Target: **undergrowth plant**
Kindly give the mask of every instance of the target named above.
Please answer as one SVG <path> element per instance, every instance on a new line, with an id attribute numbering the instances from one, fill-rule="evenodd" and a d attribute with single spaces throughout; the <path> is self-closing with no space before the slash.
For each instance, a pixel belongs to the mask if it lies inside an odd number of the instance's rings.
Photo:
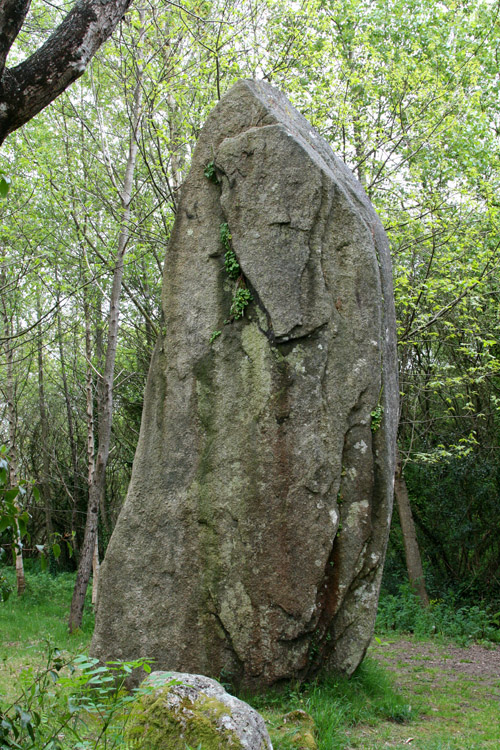
<path id="1" fill-rule="evenodd" d="M 489 642 L 500 643 L 500 612 L 477 605 L 460 605 L 450 593 L 446 599 L 431 600 L 428 608 L 422 607 L 420 600 L 408 584 L 400 586 L 399 595 L 383 594 L 380 599 L 377 620 L 377 630 L 381 632 L 395 631 L 405 633 L 412 633 L 419 637 L 437 636 L 453 640 L 459 645 L 466 645 L 472 642 Z"/>
<path id="2" fill-rule="evenodd" d="M 213 160 L 206 164 L 204 171 L 204 175 L 207 179 L 215 184 L 219 184 L 219 181 L 217 177 L 215 165 Z"/>
<path id="3" fill-rule="evenodd" d="M 234 295 L 230 309 L 230 314 L 234 320 L 240 319 L 244 314 L 246 308 L 253 298 L 249 290 L 240 286 L 236 291 Z"/>
<path id="4" fill-rule="evenodd" d="M 227 222 L 223 222 L 220 226 L 220 240 L 225 252 L 224 255 L 224 269 L 229 279 L 236 282 L 229 312 L 229 318 L 224 321 L 225 326 L 226 325 L 242 318 L 248 305 L 253 301 L 253 297 L 246 285 L 246 281 L 231 243 L 232 236 Z M 212 344 L 221 334 L 221 330 L 214 330 L 209 339 L 209 344 Z M 206 165 L 205 176 L 210 179 L 207 170 L 210 165 Z"/>
<path id="5" fill-rule="evenodd" d="M 35 672 L 32 668 L 22 671 L 19 685 L 19 692 L 15 700 L 8 705 L 0 706 L 0 750 L 98 750 L 111 750 L 124 745 L 124 732 L 129 714 L 128 709 L 139 693 L 152 688 L 142 686 L 130 692 L 125 689 L 125 682 L 134 670 L 140 669 L 148 674 L 151 670 L 148 660 L 140 659 L 128 662 L 110 661 L 102 665 L 97 659 L 82 655 L 66 659 L 56 647 L 47 642 L 47 658 L 44 668 Z"/>

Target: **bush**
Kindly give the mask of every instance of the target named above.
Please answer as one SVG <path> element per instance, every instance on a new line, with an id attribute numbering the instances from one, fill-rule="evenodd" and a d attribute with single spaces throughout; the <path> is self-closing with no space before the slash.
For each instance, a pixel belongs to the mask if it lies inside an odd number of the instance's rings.
<path id="1" fill-rule="evenodd" d="M 377 619 L 377 629 L 382 632 L 395 631 L 405 633 L 412 633 L 419 637 L 426 637 L 436 635 L 453 640 L 460 645 L 482 641 L 500 643 L 500 612 L 494 612 L 491 608 L 477 606 L 459 605 L 452 594 L 438 600 L 431 600 L 429 608 L 423 608 L 419 599 L 408 584 L 400 586 L 399 595 L 381 594 Z"/>
<path id="2" fill-rule="evenodd" d="M 124 689 L 125 683 L 133 670 L 140 669 L 148 673 L 150 669 L 148 661 L 142 659 L 129 662 L 111 661 L 102 666 L 97 659 L 82 655 L 66 659 L 58 649 L 49 644 L 44 668 L 35 672 L 31 669 L 23 672 L 20 683 L 20 691 L 15 701 L 7 706 L 0 705 L 0 749 L 6 750 L 95 750 L 102 747 L 110 749 L 124 745 L 123 734 L 129 715 L 129 708 L 142 688 L 137 689 L 129 693 Z"/>

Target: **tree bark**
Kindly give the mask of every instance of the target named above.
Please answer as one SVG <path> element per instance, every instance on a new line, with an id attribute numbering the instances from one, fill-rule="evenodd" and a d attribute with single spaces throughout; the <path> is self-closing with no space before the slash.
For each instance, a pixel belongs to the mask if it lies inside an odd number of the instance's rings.
<path id="1" fill-rule="evenodd" d="M 119 325 L 120 301 L 124 269 L 124 259 L 129 239 L 133 180 L 138 150 L 137 133 L 140 121 L 142 96 L 142 66 L 138 66 L 137 77 L 134 92 L 129 150 L 122 189 L 120 195 L 122 209 L 121 226 L 114 269 L 108 321 L 108 335 L 105 364 L 102 379 L 102 402 L 99 415 L 97 454 L 89 488 L 89 496 L 86 526 L 70 613 L 69 624 L 70 633 L 81 627 L 85 596 L 91 572 L 97 538 L 99 503 L 105 487 L 105 476 L 110 446 L 112 421 L 114 373 Z M 143 12 L 139 11 L 140 26 L 139 43 L 144 35 Z"/>
<path id="2" fill-rule="evenodd" d="M 45 395 L 43 360 L 43 342 L 42 325 L 41 321 L 42 317 L 40 294 L 37 291 L 37 313 L 39 322 L 37 334 L 38 389 L 39 401 L 41 446 L 40 448 L 42 455 L 42 470 L 39 482 L 42 500 L 44 505 L 46 529 L 46 543 L 50 547 L 54 540 L 52 517 L 52 511 L 50 503 L 50 496 L 48 483 L 50 470 L 49 449 L 48 443 L 49 437 L 47 410 Z"/>
<path id="3" fill-rule="evenodd" d="M 425 582 L 420 552 L 406 484 L 403 473 L 403 469 L 401 457 L 398 452 L 395 478 L 394 491 L 404 543 L 406 563 L 410 585 L 418 596 L 423 606 L 427 607 L 429 603 Z"/>
<path id="4" fill-rule="evenodd" d="M 0 5 L 0 145 L 9 134 L 22 126 L 62 93 L 66 88 L 83 74 L 90 60 L 101 45 L 110 35 L 130 5 L 131 0 L 79 0 L 50 37 L 33 55 L 15 67 L 6 68 L 5 64 L 12 45 L 22 27 L 30 5 L 30 0 L 4 0 Z"/>
<path id="5" fill-rule="evenodd" d="M 86 361 L 86 406 L 87 428 L 87 451 L 88 483 L 89 491 L 92 484 L 95 466 L 94 416 L 92 381 L 93 383 L 92 362 L 91 323 L 90 308 L 87 295 L 87 288 L 84 286 L 85 337 Z M 98 534 L 98 528 L 96 528 L 95 534 L 93 555 L 92 562 L 92 574 L 93 578 L 92 591 L 92 603 L 95 607 L 97 600 L 97 594 L 99 571 Z"/>
<path id="6" fill-rule="evenodd" d="M 1 310 L 4 333 L 4 346 L 6 366 L 6 374 L 5 393 L 7 405 L 9 472 L 9 482 L 12 489 L 18 485 L 16 426 L 17 426 L 15 399 L 15 385 L 13 363 L 12 332 L 12 324 L 3 290 L 7 290 L 7 277 L 3 268 L 0 274 Z M 18 521 L 16 516 L 16 526 L 14 530 L 15 541 L 14 550 L 17 590 L 18 596 L 22 596 L 25 590 L 25 581 L 22 540 Z M 21 510 L 16 502 L 16 510 Z"/>
<path id="7" fill-rule="evenodd" d="M 71 542 L 75 557 L 78 561 L 79 557 L 76 535 L 76 515 L 78 507 L 78 501 L 80 494 L 78 476 L 78 461 L 77 446 L 75 436 L 75 431 L 73 422 L 72 409 L 66 370 L 66 361 L 63 341 L 60 309 L 58 306 L 57 315 L 57 332 L 61 372 L 68 428 L 68 438 L 70 447 L 73 479 L 72 505 L 71 528 L 72 537 Z M 57 270 L 56 272 L 56 282 L 57 280 Z"/>

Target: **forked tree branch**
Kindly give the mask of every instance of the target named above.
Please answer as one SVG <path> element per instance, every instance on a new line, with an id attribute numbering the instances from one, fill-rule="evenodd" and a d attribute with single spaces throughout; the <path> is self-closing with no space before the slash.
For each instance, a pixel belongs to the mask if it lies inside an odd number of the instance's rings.
<path id="1" fill-rule="evenodd" d="M 47 41 L 29 58 L 13 68 L 0 67 L 0 144 L 12 132 L 26 123 L 59 95 L 72 83 L 82 75 L 92 57 L 101 45 L 111 34 L 131 3 L 131 0 L 79 0 Z M 0 61 L 5 67 L 5 60 L 12 43 L 19 32 L 31 0 L 0 0 Z"/>

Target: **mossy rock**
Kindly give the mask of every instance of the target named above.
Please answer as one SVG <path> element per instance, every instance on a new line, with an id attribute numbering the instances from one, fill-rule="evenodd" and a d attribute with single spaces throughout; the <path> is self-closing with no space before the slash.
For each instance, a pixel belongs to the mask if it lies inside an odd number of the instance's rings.
<path id="1" fill-rule="evenodd" d="M 314 719 L 306 712 L 302 710 L 296 710 L 286 714 L 283 718 L 283 723 L 279 728 L 282 736 L 287 738 L 296 750 L 317 750 L 317 744 L 315 738 L 315 726 Z"/>
<path id="2" fill-rule="evenodd" d="M 186 746 L 206 750 L 273 750 L 262 717 L 248 705 L 227 693 L 221 685 L 214 680 L 197 675 L 162 672 L 155 672 L 145 681 L 143 693 L 134 705 L 127 727 L 126 738 L 129 747 L 134 750 L 186 750 Z"/>

